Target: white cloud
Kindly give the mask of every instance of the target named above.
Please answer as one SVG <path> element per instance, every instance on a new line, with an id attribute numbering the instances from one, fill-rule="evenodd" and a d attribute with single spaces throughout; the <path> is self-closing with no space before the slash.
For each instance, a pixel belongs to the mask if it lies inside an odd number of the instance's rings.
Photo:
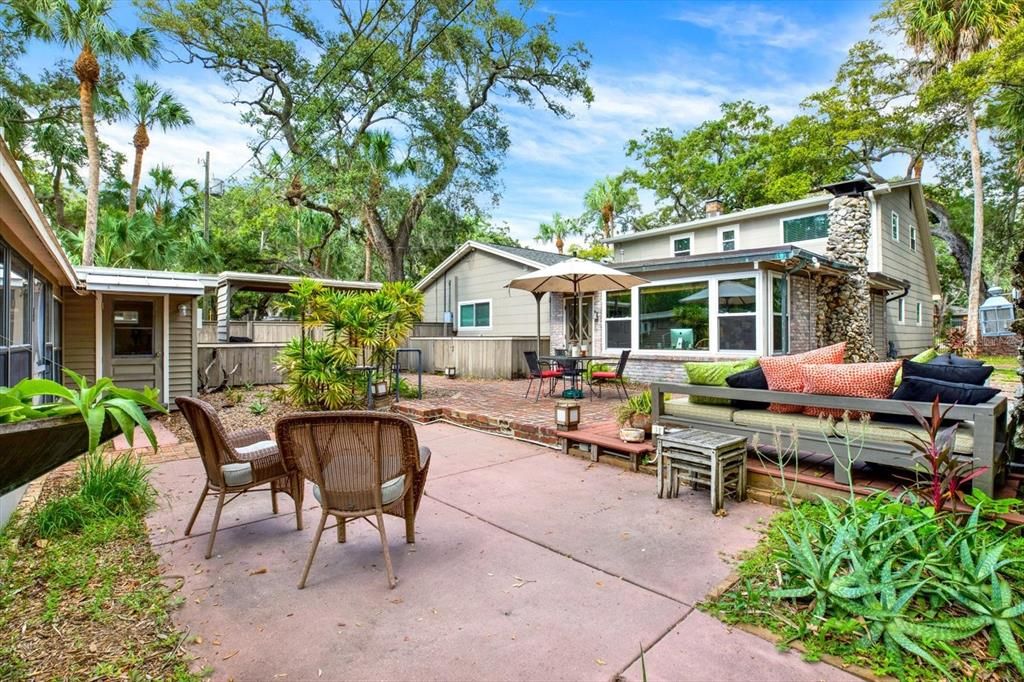
<path id="1" fill-rule="evenodd" d="M 702 3 L 695 7 L 691 5 L 676 15 L 677 20 L 714 31 L 740 41 L 749 41 L 778 48 L 789 49 L 803 48 L 819 40 L 820 36 L 815 27 L 802 25 L 783 15 L 768 10 L 760 6 L 725 3 L 706 4 Z"/>

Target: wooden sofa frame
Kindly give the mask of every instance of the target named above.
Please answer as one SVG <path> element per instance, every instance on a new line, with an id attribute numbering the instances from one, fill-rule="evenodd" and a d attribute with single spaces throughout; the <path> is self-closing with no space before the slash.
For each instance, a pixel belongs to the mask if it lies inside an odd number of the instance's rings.
<path id="1" fill-rule="evenodd" d="M 776 435 L 766 427 L 754 427 L 706 418 L 677 417 L 667 413 L 665 407 L 666 396 L 688 395 L 767 403 L 772 402 L 792 405 L 835 408 L 845 410 L 907 416 L 911 414 L 907 406 L 912 406 L 926 416 L 931 413 L 931 404 L 927 403 L 823 395 L 685 384 L 653 383 L 651 387 L 653 423 L 665 426 L 688 426 L 750 437 L 758 433 L 771 446 Z M 973 460 L 976 466 L 987 467 L 986 471 L 972 481 L 974 487 L 992 497 L 1004 481 L 1008 463 L 1007 398 L 997 395 L 988 402 L 977 405 L 954 405 L 948 414 L 949 419 L 973 422 L 974 455 Z M 912 459 L 913 449 L 899 437 L 888 440 L 857 438 L 850 441 L 838 435 L 828 436 L 821 432 L 798 431 L 799 450 L 833 455 L 835 482 L 848 483 L 849 463 L 843 459 L 852 456 L 857 461 L 897 467 L 913 471 L 920 468 Z M 779 431 L 783 448 L 791 448 L 793 440 L 790 433 Z M 892 424 L 893 429 L 900 429 L 900 424 Z M 943 403 L 942 410 L 951 406 Z"/>

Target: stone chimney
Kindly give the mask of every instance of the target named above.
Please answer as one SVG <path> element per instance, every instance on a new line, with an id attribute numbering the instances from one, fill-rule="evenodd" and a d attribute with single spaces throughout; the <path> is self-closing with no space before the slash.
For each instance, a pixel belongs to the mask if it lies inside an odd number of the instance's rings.
<path id="1" fill-rule="evenodd" d="M 705 211 L 705 217 L 710 218 L 719 216 L 724 213 L 724 206 L 721 200 L 717 199 L 707 200 L 704 205 Z"/>

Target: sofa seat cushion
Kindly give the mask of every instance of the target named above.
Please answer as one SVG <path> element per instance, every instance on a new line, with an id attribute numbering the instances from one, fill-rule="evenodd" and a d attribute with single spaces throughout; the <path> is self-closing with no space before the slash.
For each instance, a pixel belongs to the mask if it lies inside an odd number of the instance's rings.
<path id="1" fill-rule="evenodd" d="M 669 399 L 665 401 L 665 412 L 669 415 L 680 418 L 707 421 L 716 421 L 727 423 L 731 421 L 735 409 L 729 406 L 700 404 L 691 402 L 688 396 Z"/>
<path id="2" fill-rule="evenodd" d="M 770 390 L 788 392 L 803 392 L 803 376 L 799 368 L 805 364 L 842 364 L 844 359 L 846 343 L 844 342 L 802 353 L 793 355 L 768 356 L 760 358 L 760 365 L 764 372 Z M 803 411 L 803 406 L 778 403 L 772 403 L 768 408 L 771 412 L 782 413 L 799 413 Z"/>
<path id="3" fill-rule="evenodd" d="M 888 399 L 893 393 L 894 378 L 902 363 L 896 362 L 836 364 L 807 364 L 800 367 L 803 378 L 803 393 L 845 397 Z M 836 419 L 842 419 L 846 410 L 842 408 L 828 408 L 807 406 L 803 408 L 803 413 L 812 416 L 830 416 Z M 862 414 L 858 411 L 849 411 L 850 419 L 859 419 Z"/>
<path id="4" fill-rule="evenodd" d="M 911 434 L 927 439 L 927 432 L 921 427 L 917 425 L 903 425 L 891 423 L 870 421 L 865 423 L 860 421 L 838 422 L 833 426 L 837 436 L 846 437 L 849 433 L 851 440 L 855 443 L 862 439 L 870 441 L 886 441 L 896 443 L 901 443 L 913 439 Z M 972 454 L 974 445 L 973 422 L 960 422 L 954 444 L 954 452 L 961 454 Z"/>
<path id="5" fill-rule="evenodd" d="M 811 432 L 829 436 L 833 435 L 832 429 L 827 420 L 799 413 L 777 413 L 766 410 L 737 410 L 733 415 L 732 421 L 737 425 L 760 430 L 768 434 L 778 431 L 782 435 L 786 435 L 794 429 L 803 432 Z"/>

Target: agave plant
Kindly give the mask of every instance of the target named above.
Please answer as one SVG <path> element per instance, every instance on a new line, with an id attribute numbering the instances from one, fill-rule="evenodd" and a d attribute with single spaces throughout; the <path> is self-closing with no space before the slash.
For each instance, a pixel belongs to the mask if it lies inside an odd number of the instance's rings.
<path id="1" fill-rule="evenodd" d="M 131 446 L 136 425 L 142 429 L 153 448 L 157 447 L 156 437 L 142 408 L 146 407 L 164 413 L 168 410 L 158 401 L 158 393 L 150 388 L 142 392 L 115 386 L 110 378 L 102 377 L 92 386 L 80 375 L 65 368 L 64 373 L 77 385 L 77 390 L 72 390 L 56 382 L 46 379 L 24 379 L 13 387 L 0 387 L 0 423 L 14 423 L 19 421 L 77 414 L 81 415 L 88 429 L 90 454 L 98 450 L 103 429 L 108 416 L 116 422 Z M 58 401 L 39 404 L 33 404 L 37 397 L 57 397 Z"/>
<path id="2" fill-rule="evenodd" d="M 1017 640 L 1017 634 L 1024 635 L 1024 628 L 1019 621 L 1024 614 L 1024 601 L 1015 601 L 1016 595 L 1006 580 L 992 570 L 986 590 L 979 586 L 967 587 L 940 583 L 939 588 L 958 604 L 975 614 L 971 619 L 980 621 L 981 626 L 991 625 L 995 635 L 992 639 L 998 643 L 1019 672 L 1024 676 L 1024 655 Z"/>

